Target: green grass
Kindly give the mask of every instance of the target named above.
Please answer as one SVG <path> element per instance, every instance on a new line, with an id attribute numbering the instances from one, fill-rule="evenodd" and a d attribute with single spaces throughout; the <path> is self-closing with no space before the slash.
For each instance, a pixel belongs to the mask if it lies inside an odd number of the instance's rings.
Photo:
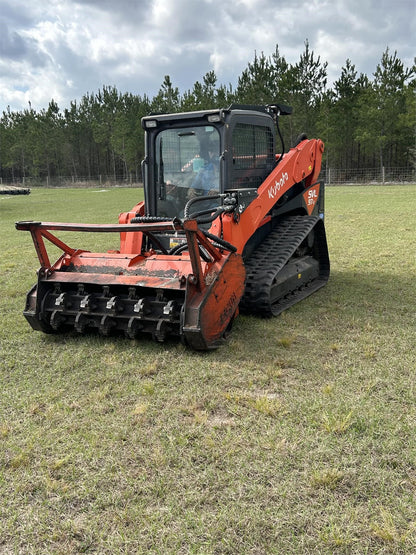
<path id="1" fill-rule="evenodd" d="M 14 221 L 29 219 L 51 221 L 117 222 L 118 212 L 132 208 L 142 193 L 127 188 L 99 193 L 91 190 L 33 190 L 29 197 L 0 197 L 0 382 L 0 553 L 53 554 L 91 553 L 230 554 L 416 554 L 416 435 L 415 354 L 416 186 L 328 187 L 326 221 L 332 268 L 331 280 L 325 288 L 272 321 L 239 316 L 227 345 L 212 353 L 194 353 L 173 342 L 165 344 L 94 336 L 48 336 L 32 331 L 22 316 L 26 292 L 34 282 L 38 263 L 29 234 L 15 231 Z M 116 248 L 114 237 L 78 235 L 74 243 L 82 248 L 88 238 L 94 248 Z"/>

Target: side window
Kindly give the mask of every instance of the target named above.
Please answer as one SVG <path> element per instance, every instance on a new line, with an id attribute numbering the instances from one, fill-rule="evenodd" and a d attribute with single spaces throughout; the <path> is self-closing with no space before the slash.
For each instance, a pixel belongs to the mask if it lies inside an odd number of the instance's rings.
<path id="1" fill-rule="evenodd" d="M 234 128 L 232 137 L 233 153 L 232 188 L 259 187 L 272 168 L 274 159 L 273 145 L 274 143 L 272 134 L 270 128 L 256 125 L 238 123 Z"/>

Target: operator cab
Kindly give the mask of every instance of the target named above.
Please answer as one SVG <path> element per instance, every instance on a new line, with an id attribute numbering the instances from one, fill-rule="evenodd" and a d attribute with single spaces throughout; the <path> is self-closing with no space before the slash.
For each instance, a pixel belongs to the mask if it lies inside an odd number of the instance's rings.
<path id="1" fill-rule="evenodd" d="M 230 190 L 258 188 L 275 165 L 275 130 L 273 118 L 266 107 L 233 105 L 229 108 L 187 113 L 152 115 L 142 118 L 142 125 L 145 130 L 146 155 L 142 165 L 145 194 L 145 202 L 148 216 L 172 218 L 177 217 L 182 218 L 187 202 L 196 197 L 202 197 L 198 204 L 198 211 L 215 210 L 221 202 L 218 195 Z"/>

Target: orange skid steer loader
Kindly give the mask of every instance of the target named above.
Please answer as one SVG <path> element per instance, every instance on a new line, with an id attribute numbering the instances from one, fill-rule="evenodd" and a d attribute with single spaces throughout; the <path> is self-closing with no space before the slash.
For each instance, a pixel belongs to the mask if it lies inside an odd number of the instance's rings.
<path id="1" fill-rule="evenodd" d="M 143 118 L 146 151 L 142 166 L 145 200 L 119 216 L 119 223 L 107 225 L 21 221 L 16 223 L 16 229 L 30 231 L 40 263 L 37 283 L 28 293 L 24 315 L 33 328 L 48 333 L 65 332 L 69 330 L 85 333 L 95 330 L 105 335 L 122 332 L 131 339 L 149 333 L 157 342 L 174 335 L 195 350 L 206 350 L 218 347 L 222 343 L 239 311 L 266 317 L 276 315 L 324 285 L 329 277 L 329 260 L 324 224 L 324 184 L 318 181 L 324 147 L 322 141 L 301 136 L 297 145 L 286 152 L 278 124 L 280 116 L 291 114 L 291 107 L 276 105 L 267 106 L 232 105 L 228 108 L 177 114 L 151 115 Z M 94 232 L 120 232 L 120 250 L 96 253 L 70 247 L 54 233 L 61 231 Z M 59 248 L 63 253 L 53 264 L 49 259 L 45 240 Z M 275 140 L 276 130 L 282 142 L 282 154 L 276 154 Z"/>

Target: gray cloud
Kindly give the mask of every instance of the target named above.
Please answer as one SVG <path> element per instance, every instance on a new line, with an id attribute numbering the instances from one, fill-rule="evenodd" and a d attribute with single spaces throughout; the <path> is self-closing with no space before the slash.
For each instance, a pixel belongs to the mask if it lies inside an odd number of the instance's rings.
<path id="1" fill-rule="evenodd" d="M 0 58 L 20 59 L 27 53 L 27 49 L 25 41 L 22 38 L 17 32 L 9 32 L 8 26 L 4 21 L 0 21 Z"/>
<path id="2" fill-rule="evenodd" d="M 408 66 L 412 63 L 415 50 L 414 30 L 416 26 L 414 0 L 398 0 L 392 5 L 385 0 L 283 0 L 277 4 L 274 0 L 175 0 L 119 0 L 116 4 L 111 0 L 59 0 L 29 4 L 24 0 L 0 0 L 0 111 L 9 105 L 14 109 L 26 108 L 29 100 L 35 108 L 46 107 L 52 97 L 63 108 L 72 100 L 81 98 L 86 92 L 96 91 L 104 85 L 115 85 L 119 90 L 154 96 L 167 73 L 175 85 L 184 92 L 213 68 L 217 72 L 219 83 L 236 85 L 237 78 L 253 58 L 255 50 L 270 55 L 278 44 L 280 53 L 290 63 L 296 63 L 304 49 L 305 38 L 309 40 L 311 50 L 324 62 L 328 62 L 329 83 L 338 78 L 342 67 L 348 57 L 359 71 L 371 76 L 388 45 Z"/>

